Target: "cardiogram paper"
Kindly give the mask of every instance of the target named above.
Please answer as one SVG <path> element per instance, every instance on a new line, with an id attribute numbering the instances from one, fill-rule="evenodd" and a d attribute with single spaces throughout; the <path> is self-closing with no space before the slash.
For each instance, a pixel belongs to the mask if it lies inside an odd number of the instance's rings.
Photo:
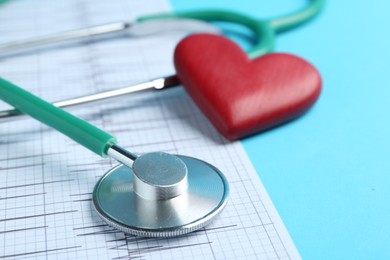
<path id="1" fill-rule="evenodd" d="M 122 146 L 136 153 L 159 151 L 186 155 L 203 159 L 219 168 L 227 176 L 231 190 L 231 196 L 225 209 L 212 224 L 196 232 L 180 237 L 167 239 L 153 238 L 141 238 L 125 234 L 105 224 L 94 211 L 91 200 L 91 193 L 96 182 L 103 174 L 118 162 L 100 158 L 61 134 L 29 118 L 0 124 L 0 258 L 59 259 L 241 259 L 299 259 L 300 257 L 240 143 L 232 143 L 222 138 L 200 112 L 181 87 L 161 91 L 150 91 L 134 94 L 124 99 L 101 104 L 67 110 L 116 136 Z M 122 34 L 102 39 L 95 38 L 7 55 L 0 56 L 0 76 L 50 101 L 56 101 L 112 89 L 145 81 L 161 76 L 174 74 L 172 56 L 175 45 L 185 35 L 179 32 L 133 39 Z M 131 20 L 141 15 L 171 10 L 169 4 L 165 0 L 123 1 L 70 0 L 64 1 L 36 0 L 11 0 L 0 8 L 0 41 L 6 42 L 117 21 Z M 0 109 L 10 108 L 0 101 Z"/>

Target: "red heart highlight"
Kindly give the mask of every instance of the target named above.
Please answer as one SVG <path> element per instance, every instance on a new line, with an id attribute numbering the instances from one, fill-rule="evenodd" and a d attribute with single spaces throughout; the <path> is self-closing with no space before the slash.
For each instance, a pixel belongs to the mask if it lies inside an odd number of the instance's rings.
<path id="1" fill-rule="evenodd" d="M 174 61 L 178 77 L 189 94 L 201 110 L 223 136 L 231 140 L 242 138 L 274 127 L 289 121 L 304 113 L 315 103 L 321 91 L 321 78 L 319 72 L 308 62 L 294 55 L 274 53 L 250 60 L 238 45 L 226 38 L 220 36 L 204 34 L 190 35 L 180 42 L 176 48 L 174 56 Z"/>

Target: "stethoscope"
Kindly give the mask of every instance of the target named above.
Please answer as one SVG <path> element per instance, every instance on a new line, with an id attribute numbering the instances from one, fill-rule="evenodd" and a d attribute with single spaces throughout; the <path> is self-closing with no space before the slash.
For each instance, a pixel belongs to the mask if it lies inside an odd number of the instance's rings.
<path id="1" fill-rule="evenodd" d="M 3 117 L 24 113 L 61 132 L 90 150 L 103 157 L 109 156 L 122 163 L 107 172 L 97 183 L 93 192 L 93 204 L 99 216 L 110 225 L 124 232 L 140 236 L 159 237 L 166 237 L 182 235 L 203 227 L 212 221 L 226 205 L 229 194 L 229 185 L 223 174 L 215 167 L 201 160 L 181 155 L 173 155 L 161 152 L 146 153 L 139 156 L 119 146 L 115 138 L 102 130 L 66 112 L 57 106 L 65 106 L 99 100 L 140 90 L 151 88 L 159 89 L 179 84 L 176 76 L 170 76 L 123 89 L 98 94 L 54 105 L 49 103 L 9 82 L 0 78 L 0 98 L 17 110 L 3 112 Z M 220 21 L 238 23 L 246 26 L 253 30 L 257 36 L 257 43 L 248 53 L 249 57 L 254 58 L 260 56 L 273 50 L 275 33 L 284 31 L 303 23 L 311 18 L 319 12 L 324 4 L 324 0 L 313 0 L 310 5 L 302 10 L 287 16 L 266 21 L 253 19 L 233 12 L 221 11 L 208 11 L 158 15 L 140 18 L 138 21 L 173 18 L 183 18 L 200 19 L 206 21 Z"/>

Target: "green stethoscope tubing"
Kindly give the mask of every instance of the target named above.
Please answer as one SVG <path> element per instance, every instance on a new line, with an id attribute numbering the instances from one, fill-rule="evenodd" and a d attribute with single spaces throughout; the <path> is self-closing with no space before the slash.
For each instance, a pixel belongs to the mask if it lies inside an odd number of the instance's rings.
<path id="1" fill-rule="evenodd" d="M 56 107 L 49 103 L 6 80 L 0 78 L 0 98 L 12 106 L 26 114 L 59 131 L 90 150 L 103 157 L 107 156 L 107 151 L 112 145 L 116 144 L 116 138 L 83 120 L 61 109 Z"/>
<path id="2" fill-rule="evenodd" d="M 275 37 L 276 33 L 282 32 L 296 27 L 308 21 L 316 16 L 322 9 L 325 3 L 325 0 L 310 0 L 311 3 L 302 9 L 287 15 L 268 20 L 255 19 L 235 12 L 218 10 L 196 11 L 146 16 L 139 18 L 138 21 L 153 19 L 174 18 L 174 17 L 181 18 L 190 18 L 197 19 L 209 22 L 228 22 L 240 24 L 247 27 L 253 31 L 256 36 L 256 44 L 247 52 L 248 56 L 252 59 L 273 51 L 275 46 Z"/>
<path id="3" fill-rule="evenodd" d="M 110 147 L 116 143 L 116 138 L 83 120 L 78 118 L 22 89 L 12 83 L 0 78 L 0 98 L 17 109 L 51 127 L 59 131 L 90 150 L 103 157 L 107 157 L 107 152 Z M 312 0 L 310 5 L 303 9 L 294 13 L 276 19 L 266 20 L 258 20 L 232 12 L 226 11 L 201 11 L 172 14 L 166 14 L 142 17 L 139 21 L 150 19 L 158 19 L 171 17 L 182 17 L 200 19 L 206 21 L 220 21 L 238 23 L 248 27 L 253 30 L 257 38 L 257 42 L 254 46 L 248 53 L 250 58 L 255 58 L 270 52 L 274 49 L 275 42 L 274 39 L 276 33 L 293 28 L 309 20 L 321 11 L 324 4 L 325 0 Z M 5 2 L 0 0 L 0 3 Z"/>

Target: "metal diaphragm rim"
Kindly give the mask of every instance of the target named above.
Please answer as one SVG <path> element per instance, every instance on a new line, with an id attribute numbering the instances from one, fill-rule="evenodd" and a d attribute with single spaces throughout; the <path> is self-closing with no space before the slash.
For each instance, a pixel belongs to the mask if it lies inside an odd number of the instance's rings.
<path id="1" fill-rule="evenodd" d="M 188 191 L 183 194 L 171 199 L 162 201 L 154 201 L 145 199 L 134 193 L 132 186 L 133 179 L 133 174 L 131 169 L 123 165 L 118 165 L 106 173 L 98 182 L 95 186 L 93 193 L 93 204 L 99 216 L 111 226 L 129 234 L 146 237 L 168 237 L 177 236 L 192 232 L 205 226 L 211 222 L 222 210 L 226 205 L 229 193 L 229 187 L 226 179 L 222 173 L 215 167 L 201 160 L 185 156 L 177 156 L 185 162 L 188 168 Z"/>

